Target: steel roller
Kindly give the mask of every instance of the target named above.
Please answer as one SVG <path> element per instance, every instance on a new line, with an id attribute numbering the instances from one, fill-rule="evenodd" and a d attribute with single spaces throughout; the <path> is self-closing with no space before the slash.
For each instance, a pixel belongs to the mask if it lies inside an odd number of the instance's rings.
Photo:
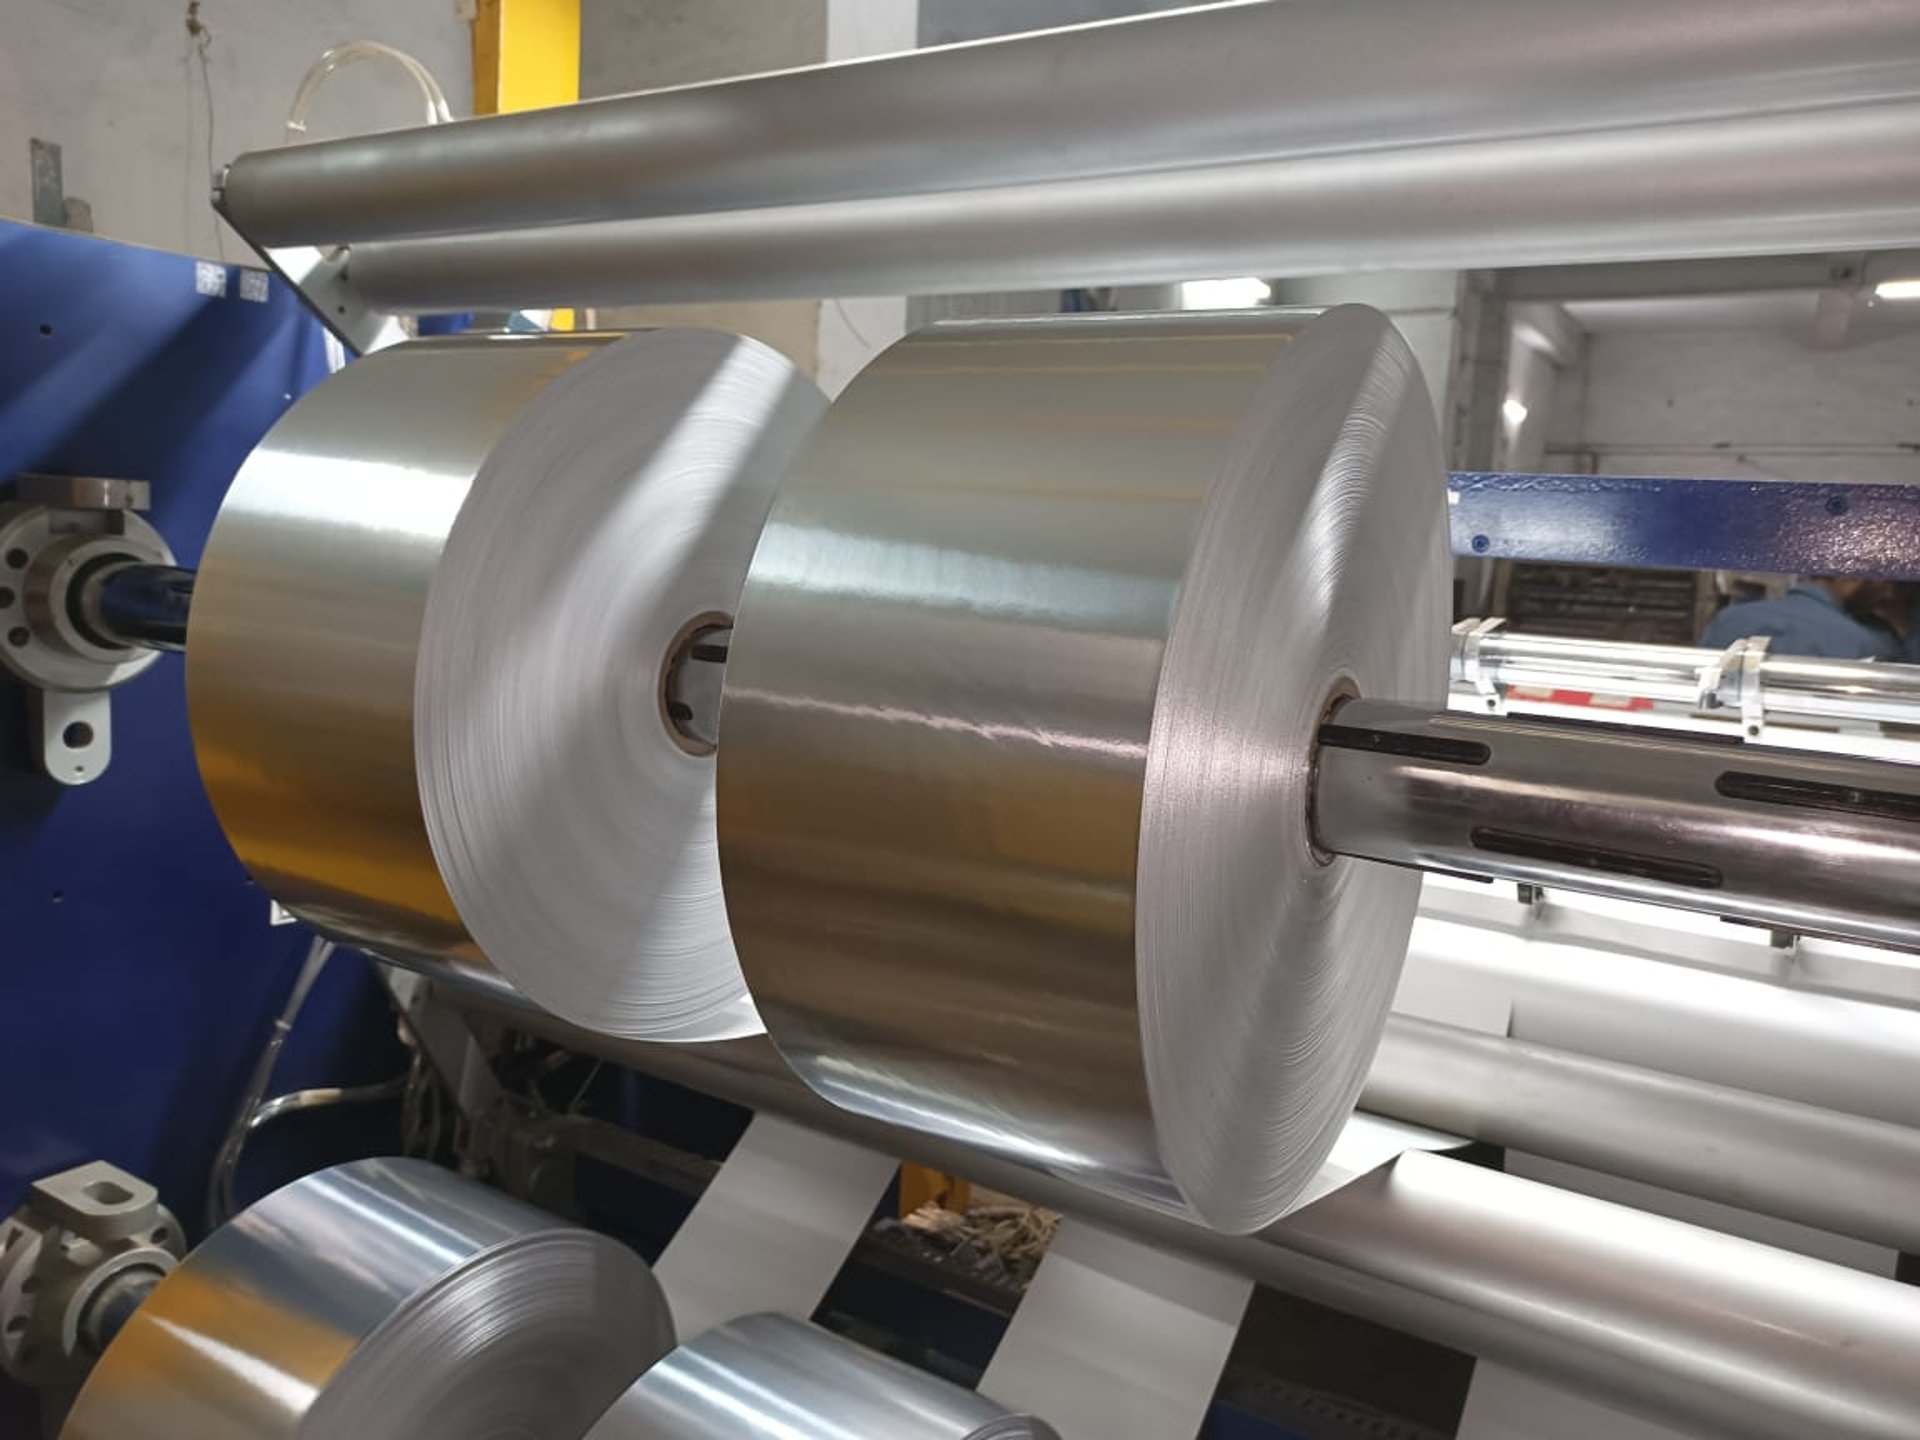
<path id="1" fill-rule="evenodd" d="M 1416 0 L 1293 0 L 1284 4 L 1232 4 L 596 101 L 589 104 L 245 154 L 227 170 L 219 202 L 239 231 L 260 245 L 314 244 L 1031 185 L 1037 197 L 1061 181 L 1319 154 L 1401 153 L 1442 144 L 1775 113 L 1920 96 L 1920 7 L 1908 0 L 1617 0 L 1601 11 L 1578 0 L 1473 0 L 1439 9 Z M 1647 219 L 1646 173 L 1615 167 L 1602 203 Z M 1704 132 L 1662 155 L 1658 164 L 1690 167 Z"/>
<path id="2" fill-rule="evenodd" d="M 957 293 L 1165 282 L 1209 275 L 1312 275 L 1395 269 L 1505 267 L 1887 248 L 1920 243 L 1920 103 L 1901 101 L 1799 112 L 1296 157 L 949 193 L 905 194 L 772 208 L 362 243 L 351 249 L 352 294 L 375 309 L 441 311 L 500 305 L 658 303 L 726 299 Z"/>

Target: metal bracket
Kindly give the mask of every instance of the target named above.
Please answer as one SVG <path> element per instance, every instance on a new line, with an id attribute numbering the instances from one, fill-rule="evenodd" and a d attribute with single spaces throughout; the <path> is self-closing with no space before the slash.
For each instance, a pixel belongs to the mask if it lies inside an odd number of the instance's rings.
<path id="1" fill-rule="evenodd" d="M 1699 709 L 1727 708 L 1739 710 L 1742 733 L 1747 739 L 1759 739 L 1763 733 L 1765 722 L 1765 700 L 1763 674 L 1770 636 L 1756 636 L 1737 639 L 1700 672 Z"/>
<path id="2" fill-rule="evenodd" d="M 347 274 L 349 253 L 344 247 L 328 251 L 303 246 L 273 248 L 259 251 L 270 267 L 297 290 L 312 312 L 343 345 L 361 355 L 411 339 L 409 329 L 399 317 L 369 308 L 352 288 Z"/>
<path id="3" fill-rule="evenodd" d="M 375 957 L 375 971 L 390 1000 L 462 1114 L 474 1120 L 492 1110 L 503 1099 L 503 1092 L 478 1040 L 462 1015 L 436 1000 L 434 983 L 425 977 Z"/>
<path id="4" fill-rule="evenodd" d="M 64 784 L 79 785 L 98 779 L 110 766 L 112 755 L 112 708 L 108 691 L 54 691 L 37 688 L 29 690 L 30 739 L 36 757 L 45 773 Z"/>
<path id="5" fill-rule="evenodd" d="M 1739 678 L 1740 682 L 1739 697 L 1743 732 L 1749 738 L 1757 739 L 1762 735 L 1765 722 L 1765 699 L 1763 683 L 1763 672 L 1769 641 L 1768 636 L 1747 637 L 1740 657 Z"/>
<path id="6" fill-rule="evenodd" d="M 0 1370 L 25 1385 L 67 1386 L 81 1379 L 140 1300 L 171 1270 L 184 1249 L 182 1230 L 150 1184 L 106 1162 L 96 1161 L 35 1181 L 21 1207 L 0 1223 Z"/>
<path id="7" fill-rule="evenodd" d="M 147 670 L 160 657 L 157 651 L 104 642 L 77 617 L 73 601 L 84 578 L 116 563 L 139 562 L 172 565 L 173 556 L 161 535 L 134 511 L 150 501 L 147 482 L 91 476 L 28 475 L 17 476 L 13 486 L 18 498 L 0 505 L 0 664 L 29 687 L 29 739 L 41 770 L 66 786 L 89 783 L 105 773 L 112 756 L 110 691 Z"/>
<path id="8" fill-rule="evenodd" d="M 1506 622 L 1502 616 L 1492 618 L 1463 620 L 1451 628 L 1456 640 L 1454 654 L 1454 676 L 1457 681 L 1470 685 L 1482 698 L 1485 710 L 1491 714 L 1505 714 L 1505 692 L 1485 672 L 1481 664 L 1481 649 L 1485 638 L 1502 628 Z"/>

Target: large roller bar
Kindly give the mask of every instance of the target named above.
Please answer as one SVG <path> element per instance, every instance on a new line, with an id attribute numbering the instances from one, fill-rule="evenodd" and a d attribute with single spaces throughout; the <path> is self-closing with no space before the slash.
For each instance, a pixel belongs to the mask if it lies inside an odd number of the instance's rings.
<path id="1" fill-rule="evenodd" d="M 257 245 L 342 242 L 969 189 L 1301 155 L 1738 115 L 1920 95 L 1920 5 L 1911 0 L 1624 0 L 1599 8 L 1574 0 L 1482 0 L 1439 8 L 1412 0 L 1298 0 L 1285 4 L 1236 4 L 604 100 L 584 105 L 248 154 L 231 165 L 219 199 L 226 216 Z M 1645 176 L 1619 175 L 1615 198 L 1636 194 Z"/>
<path id="2" fill-rule="evenodd" d="M 1920 1431 L 1920 1389 L 1912 1384 L 1913 1355 L 1920 1352 L 1920 1292 L 1876 1277 L 1432 1155 L 1411 1153 L 1254 1236 L 1230 1236 L 1102 1195 L 978 1151 L 857 1116 L 819 1099 L 793 1076 L 766 1039 L 670 1047 L 584 1033 L 505 996 L 447 998 L 563 1044 L 739 1103 L 776 1113 L 1214 1261 L 1280 1289 L 1540 1375 L 1610 1404 L 1725 1440 L 1907 1440 Z"/>
<path id="3" fill-rule="evenodd" d="M 368 244 L 354 247 L 346 273 L 359 298 L 380 309 L 429 311 L 544 303 L 607 304 L 706 299 L 932 293 L 1154 282 L 1206 274 L 1308 274 L 1415 267 L 1510 266 L 1892 246 L 1920 241 L 1920 103 L 1891 102 L 1752 117 L 1266 161 L 1098 179 Z"/>
<path id="4" fill-rule="evenodd" d="M 1492 1000 L 1509 1012 L 1509 1033 L 1519 1040 L 1855 1115 L 1920 1129 L 1920 1011 L 1801 991 L 1777 983 L 1714 972 L 1582 942 L 1554 942 L 1423 915 L 1416 920 L 1406 955 L 1406 977 L 1424 994 Z"/>
<path id="5" fill-rule="evenodd" d="M 1576 690 L 1613 697 L 1639 697 L 1725 711 L 1737 717 L 1750 708 L 1762 716 L 1920 725 L 1920 667 L 1762 654 L 1752 665 L 1719 650 L 1477 630 L 1470 621 L 1454 630 L 1453 680 L 1498 690 L 1513 686 Z"/>
<path id="6" fill-rule="evenodd" d="M 1356 699 L 1320 731 L 1314 834 L 1328 852 L 1423 868 L 1545 884 L 1696 910 L 1785 929 L 1911 948 L 1920 947 L 1920 772 L 1907 767 L 1597 726 L 1489 719 Z"/>
<path id="7" fill-rule="evenodd" d="M 1920 1187 L 1920 1130 L 1398 1015 L 1390 1018 L 1361 1099 L 1364 1107 L 1382 1114 L 1920 1254 L 1920 1223 L 1910 1199 Z"/>

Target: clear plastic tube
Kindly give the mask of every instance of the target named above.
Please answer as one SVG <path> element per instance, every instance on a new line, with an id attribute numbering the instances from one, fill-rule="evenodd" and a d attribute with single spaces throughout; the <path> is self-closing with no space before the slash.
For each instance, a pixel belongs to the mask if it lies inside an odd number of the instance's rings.
<path id="1" fill-rule="evenodd" d="M 333 941 L 315 936 L 286 1000 L 263 1046 L 211 1169 L 205 1206 L 206 1229 L 214 1230 L 234 1213 L 234 1181 L 242 1151 L 266 1093 L 287 1038 L 314 985 L 336 947 Z"/>
<path id="2" fill-rule="evenodd" d="M 306 138 L 308 113 L 318 92 L 332 74 L 351 63 L 380 60 L 392 62 L 404 70 L 421 91 L 425 108 L 425 124 L 432 125 L 450 122 L 452 116 L 443 90 L 424 64 L 405 52 L 377 41 L 358 40 L 327 50 L 306 72 L 297 90 L 286 121 L 285 143 L 295 143 Z"/>

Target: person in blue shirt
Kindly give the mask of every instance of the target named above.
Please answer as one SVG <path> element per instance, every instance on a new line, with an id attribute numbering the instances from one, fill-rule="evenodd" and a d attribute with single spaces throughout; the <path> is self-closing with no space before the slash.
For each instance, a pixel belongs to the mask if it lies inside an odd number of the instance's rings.
<path id="1" fill-rule="evenodd" d="M 1767 636 L 1771 654 L 1839 659 L 1892 661 L 1909 659 L 1904 642 L 1882 618 L 1895 600 L 1891 584 L 1849 576 L 1807 579 L 1792 586 L 1784 596 L 1732 604 L 1722 609 L 1706 627 L 1699 642 L 1706 648 L 1722 649 L 1741 638 Z"/>

